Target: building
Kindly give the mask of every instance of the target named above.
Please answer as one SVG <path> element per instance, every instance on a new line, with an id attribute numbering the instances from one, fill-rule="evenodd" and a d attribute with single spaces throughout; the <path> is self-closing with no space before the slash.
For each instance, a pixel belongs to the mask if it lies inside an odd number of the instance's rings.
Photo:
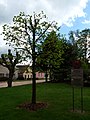
<path id="1" fill-rule="evenodd" d="M 15 72 L 13 78 L 14 79 L 20 79 L 18 80 L 26 79 L 24 80 L 32 79 L 32 70 L 30 66 L 29 65 L 21 64 L 23 65 L 18 64 L 16 67 Z M 7 77 L 8 79 L 9 75 L 9 70 L 5 67 L 1 65 L 0 66 L 0 78 L 6 77 L 5 78 Z M 36 72 L 36 78 L 39 79 L 44 79 L 45 75 L 45 73 L 43 72 Z"/>
<path id="2" fill-rule="evenodd" d="M 27 79 L 25 80 L 29 79 L 32 79 L 32 70 L 30 66 L 28 65 L 17 65 L 18 73 L 18 79 Z M 39 79 L 44 79 L 45 77 L 45 73 L 43 72 L 36 72 L 36 78 Z"/>
<path id="3" fill-rule="evenodd" d="M 1 64 L 0 67 L 0 77 L 9 77 L 9 72 L 7 68 L 2 66 Z"/>
<path id="4" fill-rule="evenodd" d="M 17 65 L 18 73 L 18 79 L 31 79 L 32 77 L 32 71 L 29 66 L 30 65 Z"/>
<path id="5" fill-rule="evenodd" d="M 1 65 L 0 66 L 0 78 L 6 77 L 7 79 L 9 76 L 9 70 L 5 67 Z M 13 79 L 17 79 L 18 77 L 17 68 L 14 74 Z"/>

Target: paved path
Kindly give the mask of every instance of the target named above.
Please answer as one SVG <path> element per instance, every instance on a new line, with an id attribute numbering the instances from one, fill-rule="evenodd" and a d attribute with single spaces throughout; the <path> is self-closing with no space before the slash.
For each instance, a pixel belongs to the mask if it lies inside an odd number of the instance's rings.
<path id="1" fill-rule="evenodd" d="M 13 81 L 12 86 L 17 86 L 29 84 L 33 84 L 32 83 L 31 79 L 30 81 L 20 81 L 14 82 Z M 0 82 L 0 88 L 5 87 L 7 87 L 7 82 Z M 45 82 L 45 80 L 37 80 L 36 83 L 40 83 Z"/>

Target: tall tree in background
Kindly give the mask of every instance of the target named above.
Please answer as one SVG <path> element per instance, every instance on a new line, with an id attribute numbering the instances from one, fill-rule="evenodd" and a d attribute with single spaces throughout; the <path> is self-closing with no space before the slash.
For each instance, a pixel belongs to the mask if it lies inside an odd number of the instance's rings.
<path id="1" fill-rule="evenodd" d="M 86 60 L 88 56 L 88 51 L 89 53 L 88 48 L 89 46 L 88 45 L 90 41 L 89 42 L 90 33 L 90 29 L 86 29 L 82 30 L 79 34 L 79 36 L 77 42 L 78 46 L 81 50 L 82 54 L 82 59 L 83 57 L 84 61 Z"/>
<path id="2" fill-rule="evenodd" d="M 13 24 L 11 25 L 5 25 L 3 26 L 3 30 L 4 40 L 7 40 L 9 43 L 10 44 L 17 46 L 17 49 L 20 49 L 21 51 L 25 56 L 26 57 L 28 57 L 32 59 L 32 72 L 33 76 L 32 83 L 32 103 L 35 104 L 36 102 L 36 74 L 35 76 L 36 69 L 35 64 L 36 66 L 36 59 L 38 55 L 38 44 L 40 44 L 46 37 L 48 33 L 49 30 L 49 32 L 53 29 L 57 29 L 56 24 L 55 22 L 47 22 L 47 18 L 45 14 L 42 12 L 39 14 L 34 13 L 33 15 L 26 15 L 25 13 L 21 12 L 18 16 L 14 16 L 13 20 Z"/>
<path id="3" fill-rule="evenodd" d="M 73 32 L 75 31 L 70 31 L 69 34 L 69 41 L 66 43 L 69 45 L 69 49 L 68 49 L 70 53 L 69 54 L 71 57 L 72 61 L 77 59 L 81 56 L 80 52 L 80 48 L 78 47 L 77 40 L 79 35 L 79 31 L 77 30 L 78 31 Z"/>
<path id="4" fill-rule="evenodd" d="M 42 45 L 42 51 L 40 55 L 39 57 L 38 55 L 37 61 L 40 67 L 41 64 L 41 68 L 45 71 L 46 71 L 46 77 L 47 75 L 47 69 L 50 74 L 55 70 L 58 69 L 60 69 L 60 66 L 63 60 L 61 57 L 63 53 L 62 42 L 60 39 L 59 35 L 54 31 L 51 31 L 50 34 L 48 34 L 47 38 L 45 40 Z M 46 80 L 47 82 L 47 77 Z"/>
<path id="5" fill-rule="evenodd" d="M 89 52 L 88 54 L 89 50 L 88 52 L 90 41 L 89 42 L 90 36 L 90 29 L 85 29 L 81 31 L 77 30 L 78 31 L 72 31 L 69 33 L 69 37 L 71 41 L 69 42 L 73 43 L 73 44 L 75 48 L 74 50 L 77 52 L 78 56 L 79 59 L 83 59 L 85 61 L 87 59 L 87 55 L 89 58 Z"/>
<path id="6" fill-rule="evenodd" d="M 18 53 L 19 52 L 16 52 L 16 56 L 12 55 L 11 50 L 8 50 L 8 54 L 2 54 L 0 60 L 0 64 L 5 67 L 9 70 L 9 77 L 7 83 L 8 83 L 8 87 L 12 87 L 12 83 L 15 70 L 15 67 L 16 65 L 19 61 L 21 57 L 20 56 Z"/>

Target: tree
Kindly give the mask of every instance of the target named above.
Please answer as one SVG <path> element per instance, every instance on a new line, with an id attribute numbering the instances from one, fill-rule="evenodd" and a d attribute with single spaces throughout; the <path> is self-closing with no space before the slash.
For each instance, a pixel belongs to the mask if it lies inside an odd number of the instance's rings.
<path id="1" fill-rule="evenodd" d="M 81 56 L 80 47 L 78 47 L 78 43 L 77 42 L 79 35 L 79 31 L 77 30 L 78 31 L 73 32 L 75 31 L 70 31 L 69 34 L 69 40 L 68 47 L 69 45 L 68 49 L 70 53 L 68 54 L 71 60 L 72 61 L 79 59 Z M 70 56 L 71 56 L 72 57 L 70 57 Z"/>
<path id="2" fill-rule="evenodd" d="M 78 58 L 81 59 L 85 60 L 84 61 L 87 59 L 87 55 L 89 58 L 89 48 L 88 50 L 89 46 L 89 44 L 90 40 L 89 42 L 90 33 L 90 29 L 85 29 L 81 31 L 77 30 L 78 31 L 71 31 L 69 35 L 69 37 L 75 47 L 74 51 L 75 49 L 78 55 Z"/>
<path id="3" fill-rule="evenodd" d="M 63 60 L 61 57 L 63 53 L 62 46 L 62 42 L 59 37 L 59 35 L 55 32 L 57 31 L 51 31 L 50 34 L 48 34 L 47 38 L 46 38 L 41 47 L 42 51 L 40 55 L 40 57 L 39 55 L 37 61 L 40 67 L 41 65 L 41 69 L 43 69 L 43 71 L 46 71 L 46 82 L 47 80 L 47 69 L 49 73 L 50 71 L 50 77 L 52 72 L 53 73 L 56 69 L 59 69 L 61 64 Z"/>
<path id="4" fill-rule="evenodd" d="M 78 41 L 77 40 L 78 45 L 80 48 L 82 53 L 82 57 L 84 60 L 84 62 L 87 58 L 87 54 L 89 57 L 88 51 L 89 53 L 88 49 L 89 45 L 88 47 L 89 41 L 88 42 L 90 35 L 90 29 L 86 29 L 82 30 L 79 34 Z"/>
<path id="5" fill-rule="evenodd" d="M 34 13 L 33 15 L 25 15 L 24 11 L 23 13 L 22 11 L 18 16 L 14 16 L 13 21 L 13 25 L 5 25 L 3 26 L 3 30 L 4 40 L 7 40 L 9 44 L 16 45 L 18 50 L 19 48 L 23 54 L 24 52 L 25 56 L 25 57 L 29 57 L 29 60 L 31 57 L 32 61 L 32 72 L 33 76 L 32 83 L 32 103 L 35 104 L 36 102 L 36 74 L 35 76 L 36 69 L 35 64 L 36 66 L 36 59 L 38 55 L 38 44 L 40 44 L 46 37 L 48 33 L 49 32 L 53 29 L 57 29 L 56 24 L 55 22 L 47 22 L 47 20 L 46 15 L 42 12 L 39 14 Z"/>
<path id="6" fill-rule="evenodd" d="M 12 55 L 10 48 L 8 51 L 8 54 L 2 54 L 0 60 L 0 64 L 5 67 L 9 70 L 9 77 L 7 83 L 8 83 L 8 87 L 12 87 L 13 76 L 15 71 L 15 67 L 16 65 L 19 61 L 21 57 L 20 56 L 18 53 L 19 52 L 16 52 L 16 56 Z"/>

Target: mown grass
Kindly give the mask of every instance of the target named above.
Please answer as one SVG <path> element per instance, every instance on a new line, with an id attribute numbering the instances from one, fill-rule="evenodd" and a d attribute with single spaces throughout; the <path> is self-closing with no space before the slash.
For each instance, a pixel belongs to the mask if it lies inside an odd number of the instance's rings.
<path id="1" fill-rule="evenodd" d="M 90 120 L 90 88 L 85 88 L 83 89 L 84 101 L 84 113 L 75 112 L 71 112 L 72 108 L 72 87 L 69 85 L 61 83 L 43 83 L 41 84 L 37 84 L 37 101 L 40 102 L 44 102 L 48 103 L 48 107 L 47 108 L 36 111 L 28 111 L 24 109 L 18 109 L 17 107 L 18 105 L 27 101 L 31 101 L 31 85 L 20 86 L 9 88 L 0 88 L 0 120 Z M 78 110 L 80 110 L 80 90 L 79 88 L 75 88 L 75 108 Z"/>

